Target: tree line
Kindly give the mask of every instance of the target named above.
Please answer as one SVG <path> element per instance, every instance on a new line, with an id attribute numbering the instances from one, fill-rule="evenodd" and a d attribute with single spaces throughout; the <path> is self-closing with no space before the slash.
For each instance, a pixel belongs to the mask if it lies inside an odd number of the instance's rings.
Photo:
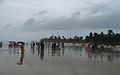
<path id="1" fill-rule="evenodd" d="M 63 36 L 57 36 L 53 35 L 48 38 L 45 38 L 41 39 L 42 41 L 51 42 L 63 42 L 78 43 L 88 43 L 93 42 L 97 44 L 107 44 L 105 45 L 109 44 L 108 45 L 120 44 L 120 34 L 118 33 L 114 33 L 113 30 L 108 30 L 107 34 L 106 34 L 103 32 L 99 33 L 95 32 L 94 33 L 92 32 L 88 33 L 90 34 L 88 35 L 83 39 L 83 37 L 81 36 L 74 36 L 73 38 L 71 37 L 67 38 Z"/>
<path id="2" fill-rule="evenodd" d="M 45 38 L 41 39 L 42 41 L 47 42 L 66 42 L 73 43 L 74 42 L 79 43 L 83 41 L 84 40 L 83 37 L 79 36 L 81 37 L 77 36 L 72 37 L 74 38 L 71 37 L 67 38 L 63 36 L 58 36 L 60 35 L 56 36 L 53 35 L 48 38 Z"/>
<path id="3" fill-rule="evenodd" d="M 118 33 L 114 33 L 113 30 L 108 30 L 107 34 L 105 34 L 102 32 L 98 34 L 99 33 L 93 32 L 95 33 L 90 32 L 90 33 L 87 37 L 86 35 L 85 41 L 88 42 L 93 42 L 99 44 L 104 44 L 108 45 L 106 44 L 111 45 L 120 44 L 120 34 Z"/>

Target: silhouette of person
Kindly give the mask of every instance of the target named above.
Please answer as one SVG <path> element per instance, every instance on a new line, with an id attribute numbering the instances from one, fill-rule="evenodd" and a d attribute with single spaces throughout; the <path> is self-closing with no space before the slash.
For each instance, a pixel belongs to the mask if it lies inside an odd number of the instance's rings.
<path id="1" fill-rule="evenodd" d="M 2 44 L 3 45 L 1 41 L 0 43 L 0 48 L 2 48 Z"/>
<path id="2" fill-rule="evenodd" d="M 21 53 L 24 53 L 24 44 L 21 44 Z"/>
<path id="3" fill-rule="evenodd" d="M 33 41 L 33 49 L 35 47 L 35 43 Z"/>
<path id="4" fill-rule="evenodd" d="M 88 44 L 88 50 L 92 49 L 90 48 L 90 44 Z"/>
<path id="5" fill-rule="evenodd" d="M 62 42 L 62 48 L 64 48 L 64 42 Z"/>
<path id="6" fill-rule="evenodd" d="M 55 49 L 56 47 L 56 43 L 52 43 L 52 49 L 56 50 Z"/>
<path id="7" fill-rule="evenodd" d="M 40 49 L 40 43 L 37 43 L 38 49 Z"/>
<path id="8" fill-rule="evenodd" d="M 43 40 L 40 45 L 41 45 L 41 50 L 44 50 L 44 45 Z"/>

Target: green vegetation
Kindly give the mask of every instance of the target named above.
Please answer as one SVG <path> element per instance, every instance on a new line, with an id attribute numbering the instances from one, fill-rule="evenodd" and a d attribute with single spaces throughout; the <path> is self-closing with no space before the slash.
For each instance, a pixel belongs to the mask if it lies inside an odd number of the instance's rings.
<path id="1" fill-rule="evenodd" d="M 74 38 L 69 37 L 71 38 L 65 38 L 64 36 L 60 37 L 62 36 L 56 36 L 52 35 L 51 37 L 47 38 L 43 38 L 42 41 L 49 42 L 62 42 L 77 43 L 88 43 L 93 42 L 97 44 L 113 45 L 119 45 L 120 43 L 120 34 L 118 33 L 114 33 L 113 30 L 108 30 L 108 33 L 106 34 L 103 33 L 105 32 L 98 33 L 94 32 L 93 34 L 91 31 L 89 35 L 85 37 L 85 38 L 84 40 L 82 36 L 78 37 L 80 36 L 74 36 Z"/>

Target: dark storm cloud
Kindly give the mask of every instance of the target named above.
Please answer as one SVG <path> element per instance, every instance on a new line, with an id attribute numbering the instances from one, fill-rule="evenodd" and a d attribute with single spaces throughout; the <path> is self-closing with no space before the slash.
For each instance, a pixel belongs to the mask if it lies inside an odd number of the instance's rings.
<path id="1" fill-rule="evenodd" d="M 61 34 L 65 33 L 67 33 L 63 35 L 70 36 L 76 35 L 78 34 L 85 35 L 89 33 L 89 31 L 92 31 L 105 29 L 114 29 L 119 30 L 120 26 L 120 13 L 119 15 L 120 9 L 120 1 L 118 0 L 94 0 L 96 1 L 88 0 L 68 0 L 70 1 L 62 0 L 0 0 L 0 33 L 2 37 L 0 37 L 4 40 L 9 39 L 15 39 L 34 40 L 35 38 L 39 40 L 40 37 L 43 36 L 47 36 L 56 34 L 56 29 L 59 28 Z"/>
<path id="2" fill-rule="evenodd" d="M 120 18 L 120 14 L 118 12 L 120 11 L 117 11 L 115 12 L 110 13 L 97 16 L 93 16 L 82 19 L 80 19 L 80 16 L 81 12 L 74 12 L 71 17 L 68 18 L 64 17 L 58 18 L 54 18 L 50 20 L 45 20 L 44 22 L 37 20 L 34 18 L 29 19 L 24 23 L 23 28 L 25 30 L 35 31 L 44 30 L 56 30 L 54 29 L 58 28 L 62 30 L 69 30 L 74 29 L 72 30 L 85 28 L 92 29 L 104 29 L 102 28 L 107 29 L 111 28 L 116 29 L 120 28 L 119 27 L 120 21 L 119 22 Z"/>
<path id="3" fill-rule="evenodd" d="M 105 14 L 100 16 L 95 17 L 91 17 L 84 20 L 82 20 L 81 24 L 84 24 L 84 27 L 91 28 L 97 28 L 99 29 L 102 28 L 100 29 L 104 28 L 108 29 L 106 28 L 110 29 L 108 28 L 118 29 L 120 23 L 119 19 L 120 21 L 120 14 L 118 12 L 114 12 L 114 13 Z"/>
<path id="4" fill-rule="evenodd" d="M 107 3 L 103 2 L 98 3 L 93 5 L 93 7 L 90 7 L 89 12 L 90 10 L 90 14 L 95 14 L 100 12 L 104 13 L 114 11 L 112 7 L 114 7 L 114 5 L 110 5 L 115 2 L 112 0 L 108 2 Z"/>

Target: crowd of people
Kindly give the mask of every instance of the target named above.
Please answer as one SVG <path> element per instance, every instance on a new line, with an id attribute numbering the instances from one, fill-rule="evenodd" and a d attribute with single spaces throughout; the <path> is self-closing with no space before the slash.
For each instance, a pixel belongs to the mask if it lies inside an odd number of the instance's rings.
<path id="1" fill-rule="evenodd" d="M 64 44 L 63 41 L 60 45 L 60 43 L 53 42 L 55 43 L 52 43 L 52 49 L 54 49 L 58 48 L 59 50 L 60 46 L 63 48 L 64 48 Z"/>
<path id="2" fill-rule="evenodd" d="M 41 48 L 43 51 L 44 49 L 44 47 L 45 45 L 43 41 L 40 42 L 35 42 L 37 43 L 33 42 L 31 44 L 31 48 L 35 48 L 35 46 L 37 46 L 39 50 Z"/>
<path id="3" fill-rule="evenodd" d="M 99 48 L 98 47 L 98 44 L 96 44 L 93 42 L 91 43 L 89 43 L 88 46 L 88 51 L 92 50 L 94 53 L 95 49 Z M 104 45 L 103 45 L 100 46 L 102 50 L 104 47 Z"/>

